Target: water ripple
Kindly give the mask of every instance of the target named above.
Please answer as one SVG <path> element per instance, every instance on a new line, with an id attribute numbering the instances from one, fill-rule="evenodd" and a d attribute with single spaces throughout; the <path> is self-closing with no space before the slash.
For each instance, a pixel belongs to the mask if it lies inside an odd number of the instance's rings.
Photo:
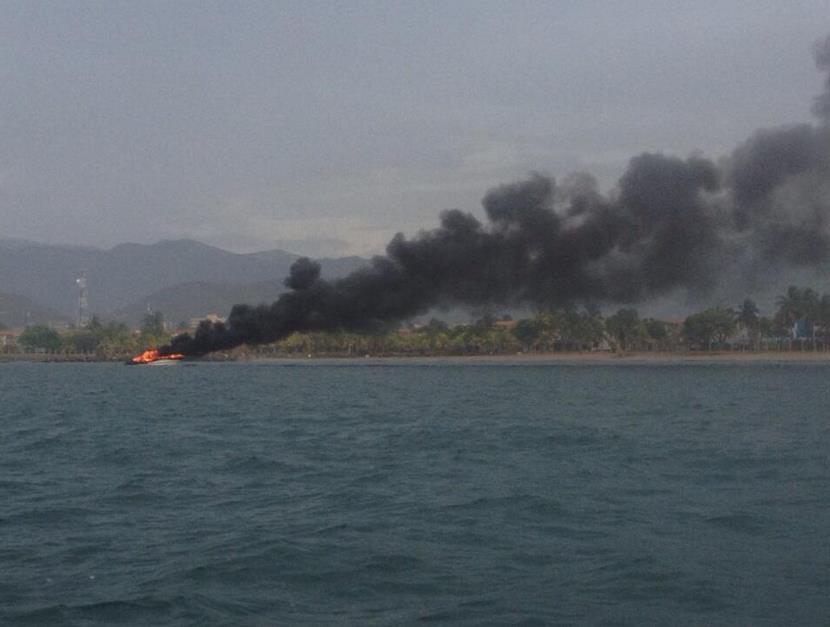
<path id="1" fill-rule="evenodd" d="M 0 367 L 5 429 L 0 440 L 0 625 L 342 625 L 823 624 L 830 613 L 830 557 L 825 536 L 830 525 L 826 367 L 801 365 L 576 367 L 402 362 L 364 367 L 304 364 L 290 365 L 203 364 L 161 372 L 97 364 Z M 48 372 L 49 394 L 40 392 Z"/>

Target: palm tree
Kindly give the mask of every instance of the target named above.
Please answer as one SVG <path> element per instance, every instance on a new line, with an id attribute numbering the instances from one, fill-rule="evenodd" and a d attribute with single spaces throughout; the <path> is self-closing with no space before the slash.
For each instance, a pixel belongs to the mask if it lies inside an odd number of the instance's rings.
<path id="1" fill-rule="evenodd" d="M 793 324 L 804 315 L 804 300 L 802 290 L 795 286 L 790 286 L 785 294 L 779 296 L 776 300 L 776 306 L 778 307 L 777 316 L 783 324 Z"/>
<path id="2" fill-rule="evenodd" d="M 791 327 L 796 323 L 803 320 L 812 340 L 815 349 L 815 339 L 814 324 L 822 315 L 822 300 L 812 288 L 801 288 L 790 286 L 786 294 L 778 297 L 776 303 L 778 310 L 776 316 L 782 326 L 787 326 Z"/>
<path id="3" fill-rule="evenodd" d="M 759 310 L 755 302 L 751 299 L 747 298 L 743 302 L 738 309 L 737 320 L 742 327 L 746 330 L 753 346 L 753 350 L 757 350 L 759 342 L 759 335 L 760 323 Z"/>
<path id="4" fill-rule="evenodd" d="M 792 338 L 792 327 L 798 320 L 802 318 L 805 312 L 805 305 L 802 290 L 795 286 L 790 286 L 786 294 L 779 296 L 776 300 L 777 309 L 776 318 L 781 327 L 790 329 L 790 338 Z M 789 340 L 790 348 L 792 345 L 792 339 Z"/>

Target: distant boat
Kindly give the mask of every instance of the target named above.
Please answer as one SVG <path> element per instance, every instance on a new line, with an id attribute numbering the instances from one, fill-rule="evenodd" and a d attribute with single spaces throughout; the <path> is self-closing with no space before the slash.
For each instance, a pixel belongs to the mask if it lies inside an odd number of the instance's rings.
<path id="1" fill-rule="evenodd" d="M 152 365 L 156 366 L 165 365 L 173 365 L 179 363 L 184 359 L 184 355 L 180 354 L 173 354 L 161 355 L 157 349 L 150 349 L 131 359 L 126 362 L 127 365 Z"/>

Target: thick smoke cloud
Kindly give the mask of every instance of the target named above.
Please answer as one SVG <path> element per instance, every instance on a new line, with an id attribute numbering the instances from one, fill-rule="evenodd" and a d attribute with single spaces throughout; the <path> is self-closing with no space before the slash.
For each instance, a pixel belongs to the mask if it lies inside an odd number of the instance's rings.
<path id="1" fill-rule="evenodd" d="M 338 281 L 322 280 L 318 263 L 305 259 L 297 260 L 284 284 L 291 290 L 269 305 L 236 305 L 225 324 L 203 322 L 194 335 L 179 335 L 163 351 L 199 355 L 240 345 L 275 341 L 295 331 L 344 330 L 375 331 L 440 305 L 532 304 L 544 307 L 572 304 L 637 303 L 679 289 L 698 291 L 710 289 L 726 265 L 734 263 L 759 271 L 772 266 L 813 267 L 830 259 L 830 36 L 815 47 L 817 67 L 827 74 L 825 89 L 813 106 L 819 122 L 759 131 L 718 164 L 697 155 L 686 159 L 648 153 L 632 158 L 614 193 L 603 196 L 590 174 L 571 175 L 559 186 L 552 178 L 536 174 L 520 182 L 499 186 L 487 192 L 482 202 L 487 223 L 457 209 L 443 213 L 439 227 L 408 239 L 399 233 L 388 245 L 386 255 L 373 258 L 368 266 Z"/>

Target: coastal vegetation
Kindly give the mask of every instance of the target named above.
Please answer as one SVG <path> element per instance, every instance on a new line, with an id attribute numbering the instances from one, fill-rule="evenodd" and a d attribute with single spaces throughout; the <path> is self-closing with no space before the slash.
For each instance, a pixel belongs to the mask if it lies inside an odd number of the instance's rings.
<path id="1" fill-rule="evenodd" d="M 514 320 L 509 316 L 495 317 L 486 314 L 472 323 L 452 325 L 435 318 L 424 324 L 415 324 L 374 333 L 330 332 L 294 333 L 276 343 L 244 347 L 222 358 L 244 356 L 407 356 L 545 354 L 561 352 L 597 352 L 782 351 L 826 351 L 830 343 L 830 294 L 821 295 L 813 289 L 792 286 L 776 299 L 776 308 L 771 316 L 763 316 L 752 299 L 746 299 L 734 308 L 715 307 L 692 313 L 683 320 L 663 320 L 641 317 L 636 308 L 624 307 L 604 316 L 597 308 L 570 307 L 539 310 L 530 317 Z M 14 338 L 5 330 L 6 341 L 0 347 L 0 353 L 11 357 L 45 356 L 107 360 L 123 359 L 147 348 L 168 343 L 173 333 L 160 312 L 146 314 L 139 329 L 130 329 L 124 322 L 99 320 L 96 316 L 86 326 L 58 331 L 43 325 L 31 325 Z"/>
<path id="2" fill-rule="evenodd" d="M 70 328 L 60 332 L 45 325 L 35 325 L 28 327 L 12 342 L 7 341 L 0 348 L 0 353 L 9 356 L 31 355 L 82 356 L 102 360 L 121 359 L 134 354 L 147 346 L 155 346 L 169 341 L 171 335 L 165 329 L 163 317 L 160 313 L 147 314 L 139 330 L 131 330 L 125 323 L 118 321 L 103 322 L 94 316 L 88 324 L 80 328 Z"/>

